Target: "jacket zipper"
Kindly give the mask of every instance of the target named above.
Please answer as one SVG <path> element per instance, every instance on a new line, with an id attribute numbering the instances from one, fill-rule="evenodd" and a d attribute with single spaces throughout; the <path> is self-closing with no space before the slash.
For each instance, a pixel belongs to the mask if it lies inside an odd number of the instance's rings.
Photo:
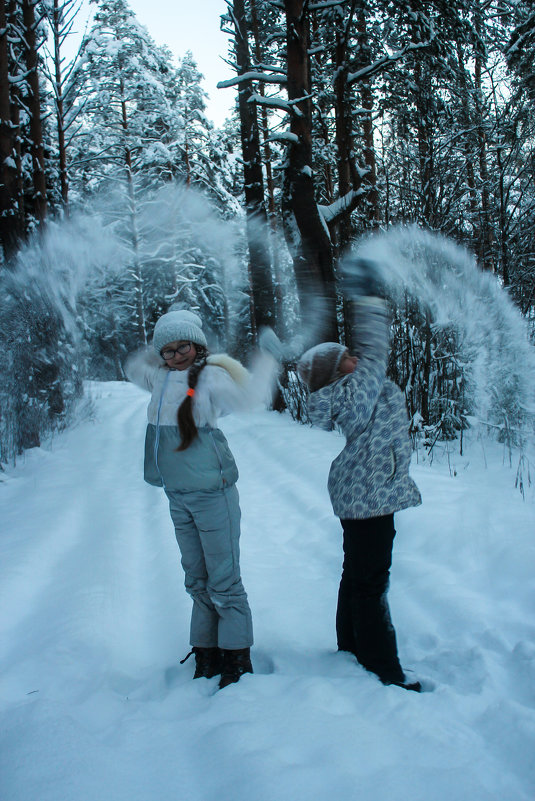
<path id="1" fill-rule="evenodd" d="M 162 482 L 162 486 L 165 490 L 165 483 L 158 464 L 158 455 L 160 436 L 160 417 L 163 400 L 170 374 L 168 370 L 163 384 L 158 406 L 156 426 L 156 432 L 154 446 L 154 456 L 156 468 Z"/>

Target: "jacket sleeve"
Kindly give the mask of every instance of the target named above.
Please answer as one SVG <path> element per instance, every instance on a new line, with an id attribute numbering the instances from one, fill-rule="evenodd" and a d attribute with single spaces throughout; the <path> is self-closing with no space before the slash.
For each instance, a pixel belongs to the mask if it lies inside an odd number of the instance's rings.
<path id="1" fill-rule="evenodd" d="M 386 378 L 387 353 L 389 329 L 389 319 L 385 302 L 377 298 L 364 298 L 357 302 L 356 352 L 358 356 L 358 362 L 354 372 L 311 395 L 309 407 L 311 422 L 327 430 L 337 425 L 347 438 L 354 437 L 365 429 L 373 413 Z"/>
<path id="2" fill-rule="evenodd" d="M 129 381 L 146 390 L 152 391 L 156 376 L 162 365 L 162 359 L 150 348 L 142 348 L 129 356 L 124 366 L 125 373 Z"/>
<path id="3" fill-rule="evenodd" d="M 224 415 L 237 411 L 249 410 L 259 405 L 266 405 L 270 401 L 277 374 L 278 365 L 275 359 L 268 354 L 260 353 L 256 358 L 250 372 L 227 357 L 215 356 L 210 359 L 206 371 L 210 370 L 208 385 L 212 404 L 217 416 Z M 236 366 L 242 369 L 237 370 Z"/>

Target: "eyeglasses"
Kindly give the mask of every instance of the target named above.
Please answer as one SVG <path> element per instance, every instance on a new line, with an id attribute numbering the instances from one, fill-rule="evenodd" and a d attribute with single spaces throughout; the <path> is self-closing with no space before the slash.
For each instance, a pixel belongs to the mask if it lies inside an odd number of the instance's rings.
<path id="1" fill-rule="evenodd" d="M 178 346 L 176 349 L 167 348 L 161 352 L 162 358 L 167 361 L 173 359 L 176 354 L 185 355 L 190 352 L 192 347 L 192 343 L 188 342 Z"/>

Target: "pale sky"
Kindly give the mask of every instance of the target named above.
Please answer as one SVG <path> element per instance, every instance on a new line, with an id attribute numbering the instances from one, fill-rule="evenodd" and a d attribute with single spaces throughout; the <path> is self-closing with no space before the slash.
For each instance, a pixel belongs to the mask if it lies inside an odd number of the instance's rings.
<path id="1" fill-rule="evenodd" d="M 235 89 L 216 89 L 217 82 L 232 77 L 232 72 L 220 57 L 227 57 L 228 45 L 228 36 L 220 31 L 220 15 L 226 12 L 226 0 L 128 0 L 130 6 L 139 20 L 147 29 L 157 44 L 168 46 L 175 57 L 182 57 L 187 50 L 191 50 L 200 71 L 205 76 L 204 89 L 208 92 L 207 115 L 216 125 L 221 125 L 229 114 L 234 105 Z M 89 5 L 86 1 L 80 15 L 82 21 L 87 17 Z"/>

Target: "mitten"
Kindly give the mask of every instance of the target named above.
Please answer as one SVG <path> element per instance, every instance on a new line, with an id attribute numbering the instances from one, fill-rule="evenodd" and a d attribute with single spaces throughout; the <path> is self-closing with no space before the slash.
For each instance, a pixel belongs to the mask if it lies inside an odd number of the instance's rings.
<path id="1" fill-rule="evenodd" d="M 341 288 L 344 295 L 350 299 L 355 298 L 356 295 L 362 297 L 371 296 L 385 298 L 386 290 L 379 265 L 374 261 L 362 258 L 352 257 L 348 257 L 343 262 L 341 268 Z"/>
<path id="2" fill-rule="evenodd" d="M 268 353 L 275 358 L 276 361 L 281 362 L 284 354 L 284 349 L 280 340 L 273 330 L 269 327 L 265 326 L 260 329 L 258 339 L 258 344 L 261 351 Z"/>

